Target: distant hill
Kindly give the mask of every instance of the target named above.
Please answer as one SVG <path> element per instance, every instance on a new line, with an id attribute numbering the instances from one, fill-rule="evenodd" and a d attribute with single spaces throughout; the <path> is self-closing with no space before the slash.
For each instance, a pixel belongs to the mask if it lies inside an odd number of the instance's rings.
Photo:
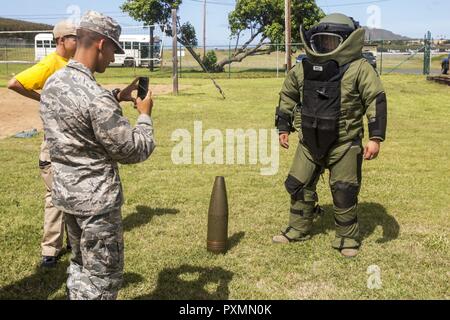
<path id="1" fill-rule="evenodd" d="M 411 38 L 399 35 L 396 34 L 388 30 L 382 29 L 370 29 L 367 27 L 363 27 L 366 31 L 366 41 L 371 40 L 411 40 Z"/>
<path id="2" fill-rule="evenodd" d="M 35 30 L 39 31 L 46 30 L 52 30 L 54 26 L 50 25 L 44 24 L 12 19 L 4 18 L 0 17 L 0 31 L 31 31 Z M 29 41 L 33 40 L 35 36 L 38 32 L 34 33 L 22 34 L 0 34 L 0 38 L 21 38 Z"/>

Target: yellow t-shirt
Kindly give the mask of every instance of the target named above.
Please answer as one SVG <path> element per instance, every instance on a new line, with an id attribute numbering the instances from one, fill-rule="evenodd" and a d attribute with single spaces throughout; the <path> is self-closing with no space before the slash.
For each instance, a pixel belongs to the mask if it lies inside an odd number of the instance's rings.
<path id="1" fill-rule="evenodd" d="M 66 66 L 68 62 L 68 60 L 54 52 L 47 56 L 38 63 L 32 67 L 31 67 L 20 73 L 15 77 L 17 81 L 21 83 L 23 87 L 27 90 L 42 90 L 48 78 L 54 73 L 58 70 Z"/>

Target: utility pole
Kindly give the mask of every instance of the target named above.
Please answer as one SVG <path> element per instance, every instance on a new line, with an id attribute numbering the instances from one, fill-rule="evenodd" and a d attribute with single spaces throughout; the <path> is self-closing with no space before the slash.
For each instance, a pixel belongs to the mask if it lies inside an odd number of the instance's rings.
<path id="1" fill-rule="evenodd" d="M 431 33 L 429 30 L 425 36 L 424 44 L 425 42 L 424 57 L 424 62 L 423 73 L 424 75 L 428 75 L 430 74 L 431 58 L 431 48 L 432 40 Z"/>
<path id="2" fill-rule="evenodd" d="M 384 40 L 382 40 L 381 43 L 381 58 L 380 71 L 380 75 L 384 74 L 383 73 L 383 60 L 384 44 Z"/>
<path id="3" fill-rule="evenodd" d="M 149 27 L 150 31 L 150 36 L 149 51 L 150 57 L 149 66 L 150 72 L 153 72 L 154 70 L 154 32 L 154 28 L 156 28 L 152 25 Z"/>
<path id="4" fill-rule="evenodd" d="M 205 59 L 206 55 L 206 15 L 207 5 L 206 0 L 204 0 L 204 4 L 203 21 L 203 59 Z"/>
<path id="5" fill-rule="evenodd" d="M 285 39 L 286 61 L 286 74 L 288 73 L 292 66 L 291 55 L 291 0 L 285 0 Z"/>
<path id="6" fill-rule="evenodd" d="M 172 9 L 172 35 L 173 41 L 172 45 L 173 57 L 173 93 L 174 95 L 178 95 L 178 56 L 177 35 L 177 9 Z"/>

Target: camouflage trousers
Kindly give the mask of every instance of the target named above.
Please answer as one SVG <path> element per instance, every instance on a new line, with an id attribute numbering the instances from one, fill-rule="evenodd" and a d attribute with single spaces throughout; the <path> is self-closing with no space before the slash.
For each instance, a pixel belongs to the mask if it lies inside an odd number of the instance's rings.
<path id="1" fill-rule="evenodd" d="M 361 139 L 352 142 L 332 148 L 325 159 L 319 163 L 315 161 L 306 146 L 299 144 L 291 170 L 285 184 L 287 190 L 291 197 L 291 204 L 289 226 L 283 233 L 290 240 L 305 240 L 309 238 L 314 219 L 318 212 L 316 205 L 318 198 L 316 188 L 319 178 L 326 168 L 330 170 L 330 179 L 329 184 L 333 198 L 336 235 L 332 245 L 335 249 L 356 248 L 360 246 L 357 212 L 358 196 L 360 191 L 362 179 L 361 174 L 363 155 Z"/>
<path id="2" fill-rule="evenodd" d="M 100 215 L 85 217 L 66 214 L 66 221 L 70 242 L 72 246 L 72 256 L 70 265 L 68 269 L 67 292 L 70 300 L 114 300 L 116 299 L 123 280 L 124 256 L 123 230 L 121 213 L 120 209 L 109 213 Z"/>

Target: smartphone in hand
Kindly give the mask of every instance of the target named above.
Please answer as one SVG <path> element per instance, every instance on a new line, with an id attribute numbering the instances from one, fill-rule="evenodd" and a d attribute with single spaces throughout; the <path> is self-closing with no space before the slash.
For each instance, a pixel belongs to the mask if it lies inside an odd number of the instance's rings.
<path id="1" fill-rule="evenodd" d="M 138 88 L 138 97 L 143 100 L 145 99 L 148 93 L 149 87 L 149 78 L 147 77 L 139 77 Z"/>

